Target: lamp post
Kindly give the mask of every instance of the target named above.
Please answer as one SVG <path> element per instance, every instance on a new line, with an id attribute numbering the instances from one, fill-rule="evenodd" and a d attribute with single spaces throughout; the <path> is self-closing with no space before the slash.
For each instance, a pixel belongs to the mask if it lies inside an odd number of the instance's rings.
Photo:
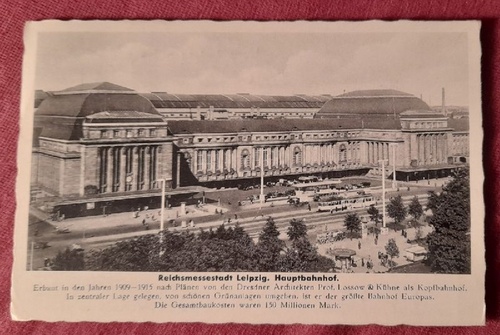
<path id="1" fill-rule="evenodd" d="M 160 247 L 159 255 L 160 257 L 164 254 L 164 250 L 162 246 L 163 241 L 164 221 L 164 215 L 165 199 L 165 195 L 166 179 L 164 178 L 159 180 L 161 183 L 161 195 L 160 224 L 160 230 L 159 235 L 160 235 L 159 239 Z"/>
<path id="2" fill-rule="evenodd" d="M 396 189 L 397 188 L 396 171 L 396 148 L 397 144 L 395 143 L 391 143 L 390 145 L 392 148 L 393 164 L 393 174 L 392 189 Z"/>
<path id="3" fill-rule="evenodd" d="M 261 151 L 261 155 L 260 159 L 261 165 L 260 188 L 260 198 L 259 196 L 260 204 L 260 209 L 262 209 L 264 201 L 264 189 L 263 191 L 264 185 L 264 149 L 262 146 Z"/>
<path id="4" fill-rule="evenodd" d="M 385 230 L 386 226 L 386 219 L 385 210 L 386 204 L 385 197 L 386 199 L 385 180 L 385 160 L 379 160 L 379 163 L 381 163 L 382 171 L 382 211 L 383 227 Z"/>

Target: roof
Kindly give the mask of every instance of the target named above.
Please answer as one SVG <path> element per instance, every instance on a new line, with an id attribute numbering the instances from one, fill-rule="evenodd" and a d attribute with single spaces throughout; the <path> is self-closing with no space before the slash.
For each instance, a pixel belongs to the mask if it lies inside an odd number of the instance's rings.
<path id="1" fill-rule="evenodd" d="M 76 140 L 83 137 L 82 128 L 83 124 L 86 120 L 93 123 L 100 122 L 163 122 L 161 114 L 155 109 L 149 100 L 129 89 L 115 84 L 105 83 L 82 84 L 62 91 L 52 92 L 41 102 L 35 113 L 35 129 L 44 137 L 66 140 Z"/>
<path id="2" fill-rule="evenodd" d="M 34 129 L 36 134 L 41 137 L 46 137 L 55 139 L 68 140 L 75 140 L 80 139 L 83 135 L 82 128 L 83 120 L 74 118 L 69 118 L 57 116 L 46 117 L 42 116 L 35 119 Z M 34 139 L 35 144 L 38 141 Z"/>
<path id="3" fill-rule="evenodd" d="M 96 91 L 127 91 L 131 92 L 134 90 L 122 86 L 107 82 L 99 82 L 95 83 L 86 83 L 78 85 L 59 91 L 60 92 L 68 92 L 89 91 L 93 90 Z"/>
<path id="4" fill-rule="evenodd" d="M 288 96 L 266 95 L 253 95 L 244 93 L 223 95 L 207 94 L 171 94 L 164 92 L 154 92 L 150 93 L 142 93 L 141 95 L 148 99 L 157 108 L 210 108 L 208 107 L 220 108 L 313 108 L 320 109 L 331 97 L 327 96 L 314 96 L 297 94 Z"/>
<path id="5" fill-rule="evenodd" d="M 35 98 L 34 107 L 37 108 L 38 108 L 42 101 L 48 97 L 48 93 L 42 90 L 36 90 L 35 93 Z"/>
<path id="6" fill-rule="evenodd" d="M 270 132 L 274 131 L 279 132 L 318 130 L 328 130 L 359 129 L 363 128 L 374 129 L 401 129 L 400 120 L 386 117 L 366 118 L 362 119 L 358 118 L 327 119 L 323 120 L 313 119 L 247 119 L 225 120 L 191 120 L 169 121 L 168 126 L 170 130 L 173 134 L 219 133 L 252 132 Z"/>
<path id="7" fill-rule="evenodd" d="M 411 94 L 396 90 L 390 89 L 375 89 L 373 90 L 357 90 L 342 94 L 337 97 L 409 97 L 413 96 Z"/>
<path id="8" fill-rule="evenodd" d="M 159 114 L 148 100 L 137 94 L 123 94 L 118 91 L 109 93 L 80 93 L 61 95 L 51 95 L 42 101 L 35 115 L 77 117 L 84 117 L 104 111 L 135 111 L 152 114 L 159 115 Z"/>
<path id="9" fill-rule="evenodd" d="M 453 129 L 456 131 L 468 131 L 469 129 L 469 118 L 462 118 L 458 119 L 450 118 L 448 120 L 448 127 Z"/>
<path id="10" fill-rule="evenodd" d="M 315 116 L 315 118 L 330 118 L 339 115 L 356 115 L 367 114 L 380 115 L 399 114 L 408 110 L 429 111 L 430 107 L 422 100 L 410 94 L 394 90 L 365 90 L 363 91 L 354 91 L 333 98 L 324 104 L 324 105 Z"/>

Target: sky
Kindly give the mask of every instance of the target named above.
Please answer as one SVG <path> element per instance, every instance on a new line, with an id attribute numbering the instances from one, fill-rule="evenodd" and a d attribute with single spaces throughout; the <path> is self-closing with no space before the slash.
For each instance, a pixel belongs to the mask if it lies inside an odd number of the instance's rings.
<path id="1" fill-rule="evenodd" d="M 50 91 L 60 90 L 83 83 L 107 81 L 142 92 L 155 92 L 213 94 L 247 93 L 270 95 L 309 94 L 313 95 L 326 94 L 336 95 L 359 89 L 396 89 L 422 97 L 429 105 L 441 105 L 441 87 L 446 88 L 446 101 L 448 105 L 468 105 L 468 56 L 467 35 L 463 33 L 427 33 L 423 32 L 389 33 L 271 33 L 171 32 L 167 33 L 79 32 L 45 32 L 38 35 L 35 88 Z"/>

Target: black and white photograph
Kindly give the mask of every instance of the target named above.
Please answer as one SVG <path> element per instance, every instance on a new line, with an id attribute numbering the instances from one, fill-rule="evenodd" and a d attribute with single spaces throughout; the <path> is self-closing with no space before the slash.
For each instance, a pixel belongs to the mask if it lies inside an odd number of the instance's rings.
<path id="1" fill-rule="evenodd" d="M 35 271 L 121 271 L 423 273 L 470 274 L 469 119 L 481 111 L 469 108 L 468 37 L 464 32 L 285 33 L 249 32 L 112 32 L 44 32 L 39 35 L 36 53 L 33 137 L 32 141 L 27 269 Z"/>
<path id="2" fill-rule="evenodd" d="M 106 21 L 33 22 L 26 26 L 17 189 L 12 314 L 16 320 L 75 321 L 156 321 L 345 324 L 475 325 L 484 323 L 484 229 L 479 22 L 312 22 Z M 385 312 L 388 308 L 401 311 L 395 314 Z M 453 305 L 455 313 L 445 313 Z"/>

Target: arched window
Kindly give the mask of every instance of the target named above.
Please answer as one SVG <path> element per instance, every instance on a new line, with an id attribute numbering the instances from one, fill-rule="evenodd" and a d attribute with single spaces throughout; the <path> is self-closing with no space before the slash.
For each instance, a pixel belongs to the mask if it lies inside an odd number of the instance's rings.
<path id="1" fill-rule="evenodd" d="M 346 162 L 347 160 L 347 152 L 346 147 L 343 143 L 339 148 L 339 162 Z"/>
<path id="2" fill-rule="evenodd" d="M 244 149 L 241 154 L 241 167 L 244 169 L 249 167 L 250 165 L 250 157 L 249 153 L 247 149 Z"/>
<path id="3" fill-rule="evenodd" d="M 301 166 L 302 162 L 302 155 L 301 151 L 299 147 L 295 147 L 293 153 L 293 165 L 296 166 Z"/>

